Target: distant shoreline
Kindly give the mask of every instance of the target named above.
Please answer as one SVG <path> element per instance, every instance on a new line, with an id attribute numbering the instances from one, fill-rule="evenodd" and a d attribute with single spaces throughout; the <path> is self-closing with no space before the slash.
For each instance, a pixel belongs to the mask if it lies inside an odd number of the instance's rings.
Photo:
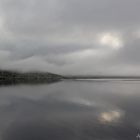
<path id="1" fill-rule="evenodd" d="M 73 79 L 86 80 L 87 79 L 89 80 L 92 79 L 90 80 L 95 79 L 140 79 L 140 76 L 66 76 L 66 79 Z"/>
<path id="2" fill-rule="evenodd" d="M 57 82 L 63 80 L 71 80 L 82 81 L 86 80 L 91 81 L 97 80 L 95 81 L 104 80 L 127 80 L 136 81 L 140 80 L 140 76 L 102 76 L 97 75 L 95 76 L 76 76 L 78 75 L 72 76 L 64 76 L 56 74 L 45 72 L 24 72 L 26 73 L 10 71 L 4 70 L 0 70 L 0 85 L 18 84 L 33 84 L 50 83 Z"/>

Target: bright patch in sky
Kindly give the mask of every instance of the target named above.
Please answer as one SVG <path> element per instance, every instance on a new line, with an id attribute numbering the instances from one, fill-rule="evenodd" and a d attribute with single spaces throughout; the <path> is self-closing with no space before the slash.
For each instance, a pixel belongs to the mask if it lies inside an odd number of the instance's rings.
<path id="1" fill-rule="evenodd" d="M 122 47 L 123 46 L 123 42 L 119 35 L 118 34 L 110 33 L 104 33 L 100 35 L 99 34 L 99 39 L 98 39 L 100 44 L 106 46 L 108 46 L 114 49 L 118 49 Z"/>

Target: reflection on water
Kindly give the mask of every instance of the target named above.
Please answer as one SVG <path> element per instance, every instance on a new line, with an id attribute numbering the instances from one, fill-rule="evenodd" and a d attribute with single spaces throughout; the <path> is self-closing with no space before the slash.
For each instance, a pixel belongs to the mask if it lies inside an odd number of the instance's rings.
<path id="1" fill-rule="evenodd" d="M 126 140 L 130 140 L 135 139 L 140 129 L 140 81 L 113 81 L 93 81 L 89 82 L 77 81 L 69 81 L 61 82 L 50 85 L 24 85 L 4 87 L 0 87 L 0 140 L 94 140 Z"/>

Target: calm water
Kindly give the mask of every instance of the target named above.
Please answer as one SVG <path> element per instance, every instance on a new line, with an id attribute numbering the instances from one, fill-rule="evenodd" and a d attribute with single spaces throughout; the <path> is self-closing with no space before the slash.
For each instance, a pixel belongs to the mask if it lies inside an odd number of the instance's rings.
<path id="1" fill-rule="evenodd" d="M 0 87 L 0 140 L 135 140 L 138 133 L 140 133 L 140 81 L 110 81 L 112 80 L 107 81 L 103 80 L 104 81 L 66 81 L 53 84 L 49 85 L 20 85 L 16 86 Z"/>

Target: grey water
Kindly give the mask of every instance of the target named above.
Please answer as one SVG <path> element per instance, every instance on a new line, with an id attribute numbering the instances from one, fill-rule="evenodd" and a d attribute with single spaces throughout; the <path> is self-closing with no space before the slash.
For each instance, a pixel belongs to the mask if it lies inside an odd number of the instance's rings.
<path id="1" fill-rule="evenodd" d="M 140 81 L 106 80 L 99 80 L 87 81 L 84 80 L 80 81 L 64 81 L 52 84 L 34 85 L 18 85 L 6 86 L 0 87 L 0 140 L 132 140 L 139 139 L 138 134 L 140 134 Z"/>

